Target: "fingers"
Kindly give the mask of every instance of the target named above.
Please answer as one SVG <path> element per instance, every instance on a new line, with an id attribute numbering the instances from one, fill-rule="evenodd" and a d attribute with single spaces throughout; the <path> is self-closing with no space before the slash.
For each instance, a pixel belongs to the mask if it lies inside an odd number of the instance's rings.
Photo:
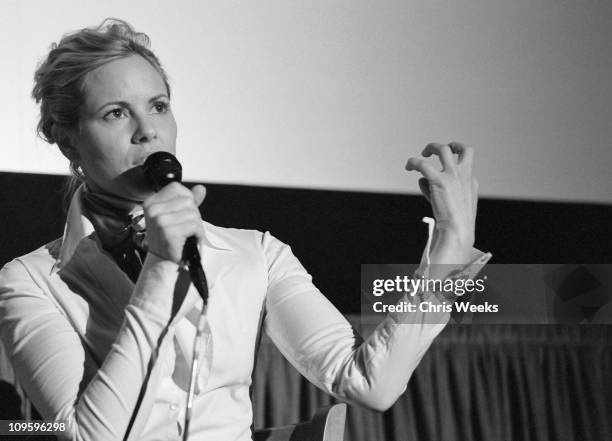
<path id="1" fill-rule="evenodd" d="M 200 218 L 187 218 L 183 220 L 172 219 L 174 220 L 166 226 L 159 225 L 165 229 L 165 237 L 167 238 L 170 245 L 178 241 L 182 245 L 179 247 L 181 250 L 186 238 L 191 236 L 195 236 L 201 239 L 204 237 L 204 229 Z"/>
<path id="2" fill-rule="evenodd" d="M 451 170 L 451 171 L 455 169 L 457 162 L 450 147 L 439 143 L 429 143 L 422 152 L 423 157 L 429 157 L 433 155 L 437 155 L 439 157 L 443 167 L 443 171 Z"/>
<path id="3" fill-rule="evenodd" d="M 418 182 L 419 187 L 426 200 L 431 203 L 431 191 L 429 185 L 429 181 L 425 178 L 420 178 Z"/>
<path id="4" fill-rule="evenodd" d="M 193 197 L 190 195 L 180 195 L 168 200 L 156 201 L 150 201 L 146 207 L 149 216 L 153 217 L 165 214 L 176 213 L 182 212 L 186 210 L 194 210 L 198 206 L 195 206 Z"/>
<path id="5" fill-rule="evenodd" d="M 206 188 L 202 185 L 198 185 L 200 184 L 194 186 L 191 190 L 196 206 L 200 206 L 204 200 L 206 196 Z"/>
<path id="6" fill-rule="evenodd" d="M 204 199 L 206 195 L 206 190 L 204 186 L 200 185 L 196 185 L 190 190 L 179 183 L 171 183 L 143 203 L 143 205 L 152 217 L 162 213 L 170 213 L 177 212 L 191 208 L 197 209 Z"/>
<path id="7" fill-rule="evenodd" d="M 173 182 L 160 189 L 160 190 L 144 201 L 143 206 L 145 208 L 151 205 L 159 203 L 163 203 L 175 199 L 180 196 L 185 197 L 192 198 L 191 191 L 178 182 Z"/>
<path id="8" fill-rule="evenodd" d="M 420 172 L 426 178 L 430 180 L 434 180 L 438 178 L 439 173 L 436 169 L 423 158 L 410 158 L 407 163 L 405 168 L 409 171 L 415 170 Z"/>
<path id="9" fill-rule="evenodd" d="M 188 211 L 182 211 L 171 213 L 167 213 L 161 214 L 156 217 L 157 223 L 160 227 L 167 228 L 173 225 L 178 224 L 188 223 L 190 222 L 196 225 L 201 222 L 201 219 L 198 211 L 197 213 L 192 210 Z"/>
<path id="10" fill-rule="evenodd" d="M 474 148 L 465 146 L 463 143 L 457 142 L 450 142 L 449 146 L 453 153 L 459 154 L 459 163 L 464 165 L 471 169 L 473 164 L 474 152 Z"/>
<path id="11" fill-rule="evenodd" d="M 454 173 L 459 170 L 470 173 L 473 165 L 474 152 L 473 148 L 466 146 L 462 143 L 458 142 L 452 142 L 447 145 L 439 143 L 429 143 L 422 152 L 423 157 L 427 158 L 434 155 L 438 156 L 443 167 L 441 172 L 437 170 L 429 163 L 422 158 L 410 158 L 407 163 L 406 170 L 415 170 L 421 172 L 425 178 L 430 180 L 442 178 L 440 173 Z"/>

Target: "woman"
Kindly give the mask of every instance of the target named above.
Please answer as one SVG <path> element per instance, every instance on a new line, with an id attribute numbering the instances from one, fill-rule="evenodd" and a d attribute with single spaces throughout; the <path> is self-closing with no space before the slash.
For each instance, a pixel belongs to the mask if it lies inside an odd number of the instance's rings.
<path id="1" fill-rule="evenodd" d="M 263 329 L 292 364 L 314 384 L 340 399 L 383 411 L 394 403 L 429 345 L 450 318 L 447 313 L 422 313 L 407 326 L 405 314 L 390 314 L 365 342 L 358 341 L 344 317 L 322 296 L 289 248 L 266 232 L 221 228 L 202 221 L 198 209 L 206 193 L 200 184 L 190 190 L 175 182 L 154 193 L 143 176 L 142 164 L 150 154 L 159 150 L 174 153 L 177 128 L 170 105 L 170 87 L 159 61 L 147 47 L 148 38 L 120 20 L 106 20 L 101 26 L 65 36 L 36 71 L 33 96 L 41 106 L 40 132 L 46 140 L 59 146 L 81 183 L 72 199 L 63 237 L 7 264 L 0 274 L 0 324 L 3 344 L 31 401 L 46 420 L 68 420 L 68 440 L 132 440 L 181 439 L 185 428 L 185 409 L 196 321 L 204 311 L 206 318 L 189 440 L 249 440 L 252 414 L 249 392 L 254 353 L 262 309 L 266 311 Z M 472 150 L 458 143 L 428 145 L 422 155 L 438 155 L 444 168 L 440 172 L 421 158 L 410 158 L 406 169 L 422 173 L 421 188 L 432 205 L 437 224 L 431 247 L 423 255 L 429 264 L 453 263 L 464 269 L 458 276 L 473 277 L 475 260 L 482 264 L 490 256 L 473 252 L 477 186 L 471 175 Z M 205 311 L 180 262 L 184 245 L 189 236 L 197 236 L 211 294 Z M 441 266 L 421 266 L 420 273 L 434 277 L 447 277 Z"/>

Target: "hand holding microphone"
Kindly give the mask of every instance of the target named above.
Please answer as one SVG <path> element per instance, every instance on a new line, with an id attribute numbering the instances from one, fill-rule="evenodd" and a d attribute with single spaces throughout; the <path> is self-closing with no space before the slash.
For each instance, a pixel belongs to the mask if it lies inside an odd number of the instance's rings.
<path id="1" fill-rule="evenodd" d="M 156 152 L 149 156 L 143 166 L 145 177 L 156 193 L 143 202 L 143 206 L 146 222 L 148 251 L 164 259 L 177 263 L 187 261 L 193 283 L 205 301 L 207 300 L 207 290 L 205 278 L 198 249 L 198 240 L 203 238 L 204 230 L 198 206 L 204 201 L 206 190 L 202 185 L 197 185 L 191 190 L 181 185 L 182 171 L 181 165 L 173 155 L 167 152 Z"/>

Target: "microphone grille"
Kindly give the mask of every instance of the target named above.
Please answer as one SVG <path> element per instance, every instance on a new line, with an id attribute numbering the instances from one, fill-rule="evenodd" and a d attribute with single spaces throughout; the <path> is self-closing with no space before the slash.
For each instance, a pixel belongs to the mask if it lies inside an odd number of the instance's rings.
<path id="1" fill-rule="evenodd" d="M 145 178 L 151 187 L 156 191 L 158 191 L 166 185 L 172 182 L 181 182 L 182 178 L 182 166 L 175 156 L 168 152 L 159 151 L 148 156 L 143 165 L 143 171 Z"/>

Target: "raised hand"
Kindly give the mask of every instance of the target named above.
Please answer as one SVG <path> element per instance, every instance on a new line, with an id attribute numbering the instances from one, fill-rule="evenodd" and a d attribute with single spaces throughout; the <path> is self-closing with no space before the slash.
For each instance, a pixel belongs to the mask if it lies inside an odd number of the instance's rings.
<path id="1" fill-rule="evenodd" d="M 436 228 L 433 240 L 432 251 L 430 255 L 432 263 L 467 263 L 474 243 L 478 182 L 472 175 L 474 152 L 472 148 L 458 142 L 452 142 L 447 145 L 436 143 L 429 143 L 422 152 L 422 157 L 410 158 L 407 163 L 406 169 L 419 171 L 424 176 L 419 181 L 420 189 L 431 205 L 436 222 Z M 428 159 L 424 159 L 433 155 L 437 155 L 443 168 L 439 171 Z"/>

